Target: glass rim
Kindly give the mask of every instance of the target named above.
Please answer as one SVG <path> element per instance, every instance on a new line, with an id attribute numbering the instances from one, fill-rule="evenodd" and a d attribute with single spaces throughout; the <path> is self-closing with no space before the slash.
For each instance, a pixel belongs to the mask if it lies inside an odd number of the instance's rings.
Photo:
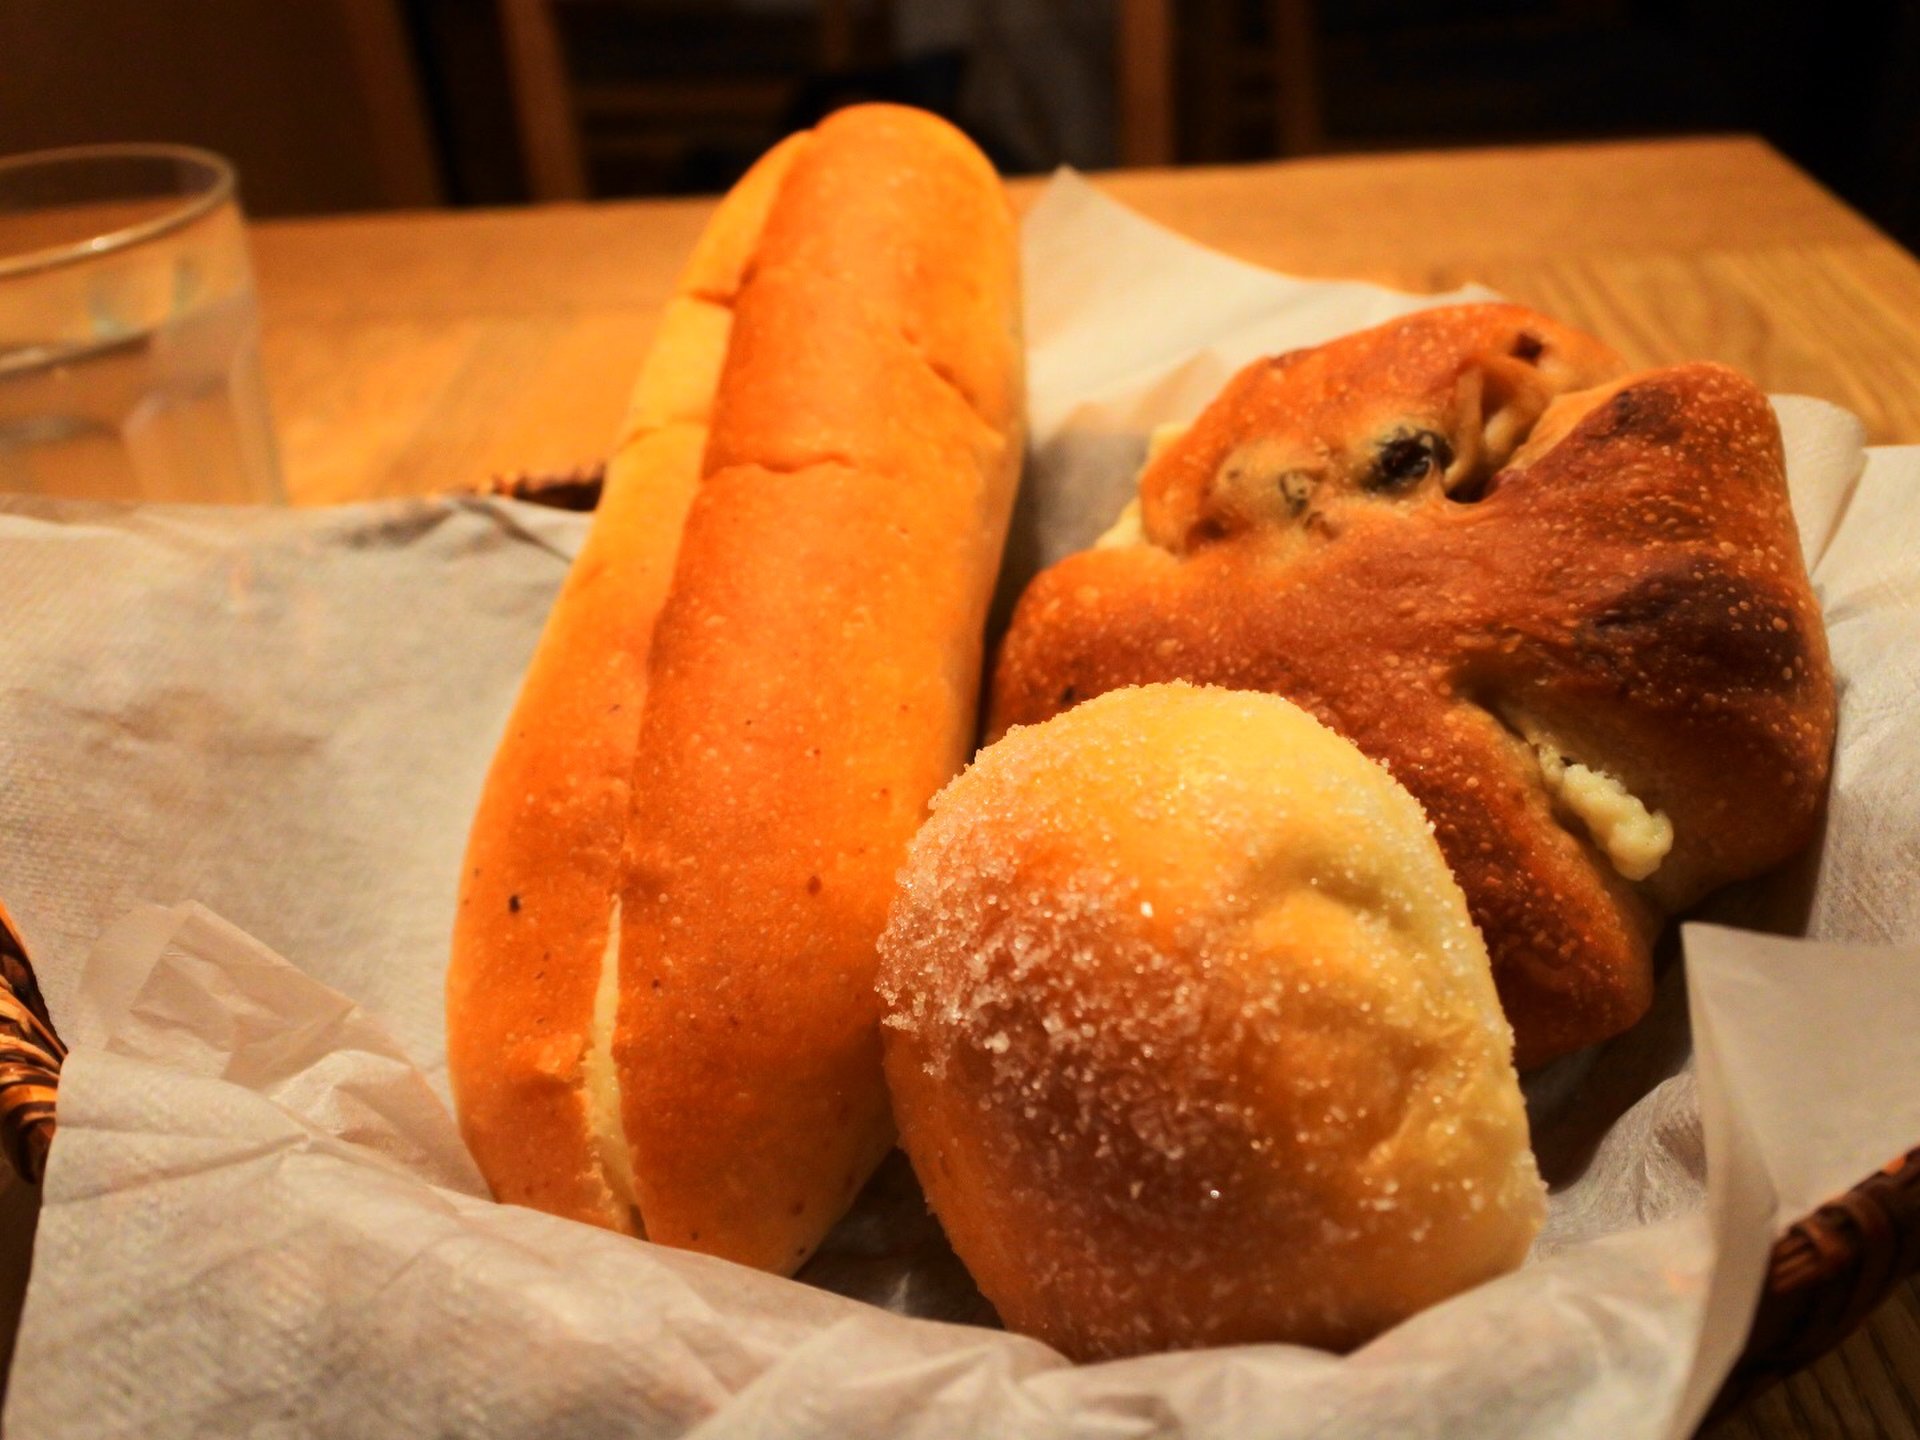
<path id="1" fill-rule="evenodd" d="M 76 241 L 0 257 L 0 280 L 62 267 L 122 251 L 193 224 L 234 198 L 237 176 L 231 162 L 212 151 L 189 145 L 159 142 L 120 142 L 55 148 L 0 157 L 0 181 L 18 171 L 45 166 L 106 159 L 153 159 L 191 162 L 210 171 L 212 182 L 204 192 L 180 197 L 177 205 L 151 218 Z"/>

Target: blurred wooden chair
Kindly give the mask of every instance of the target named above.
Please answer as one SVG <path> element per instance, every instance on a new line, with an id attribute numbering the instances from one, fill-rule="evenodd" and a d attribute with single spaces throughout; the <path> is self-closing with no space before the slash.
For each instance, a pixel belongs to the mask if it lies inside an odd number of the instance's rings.
<path id="1" fill-rule="evenodd" d="M 1200 128 L 1209 133 L 1199 148 L 1204 152 L 1218 147 L 1211 133 L 1224 130 L 1229 110 L 1250 79 L 1270 91 L 1274 154 L 1299 154 L 1319 149 L 1323 136 L 1313 0 L 1267 0 L 1269 43 L 1264 47 L 1245 45 L 1237 32 L 1235 6 L 1214 1 L 1176 6 L 1173 0 L 1116 0 L 1116 86 L 1121 164 L 1132 166 L 1169 165 L 1181 158 L 1181 48 L 1184 39 L 1199 51 L 1195 67 L 1207 82 L 1199 96 Z M 1195 32 L 1186 38 L 1175 28 L 1178 19 Z"/>
<path id="2" fill-rule="evenodd" d="M 540 201 L 582 199 L 592 193 L 593 147 L 625 145 L 626 149 L 664 155 L 699 131 L 742 134 L 753 150 L 753 132 L 775 130 L 811 71 L 837 74 L 874 59 L 875 37 L 891 30 L 891 0 L 860 5 L 854 0 L 816 0 L 811 19 L 811 43 L 801 46 L 784 74 L 763 67 L 644 77 L 582 77 L 568 59 L 567 14 L 596 8 L 617 22 L 620 12 L 707 27 L 724 23 L 728 6 L 710 3 L 700 7 L 629 0 L 622 4 L 576 0 L 496 0 L 531 198 Z M 596 129 L 621 131 L 617 139 L 594 136 Z"/>
<path id="3" fill-rule="evenodd" d="M 1715 36 L 1712 21 L 1695 14 L 1690 31 L 1678 20 L 1694 7 L 1680 4 L 1658 14 L 1629 0 L 1342 0 L 1339 5 L 1287 0 L 1116 0 L 1120 151 L 1125 164 L 1205 162 L 1303 154 L 1334 147 L 1356 149 L 1699 128 L 1713 117 L 1676 36 Z"/>
<path id="4" fill-rule="evenodd" d="M 259 0 L 208 0 L 157 4 L 152 0 L 0 1 L 0 153 L 106 141 L 161 140 L 199 144 L 235 161 L 248 211 L 260 215 L 434 205 L 445 197 L 440 164 L 401 0 L 311 0 L 297 4 L 261 4 Z"/>

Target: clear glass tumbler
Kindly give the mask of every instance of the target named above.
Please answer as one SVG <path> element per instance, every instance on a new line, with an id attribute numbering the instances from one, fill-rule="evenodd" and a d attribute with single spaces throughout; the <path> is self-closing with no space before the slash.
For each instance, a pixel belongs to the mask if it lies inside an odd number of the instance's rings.
<path id="1" fill-rule="evenodd" d="M 277 502 L 284 499 L 260 363 L 257 309 L 233 168 L 211 153 L 170 144 L 87 146 L 0 159 L 0 490 L 101 499 L 214 502 Z"/>

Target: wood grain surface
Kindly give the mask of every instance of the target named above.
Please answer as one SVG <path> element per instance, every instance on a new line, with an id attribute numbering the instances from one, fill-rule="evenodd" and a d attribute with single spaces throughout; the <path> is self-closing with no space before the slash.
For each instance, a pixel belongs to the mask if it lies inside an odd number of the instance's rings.
<path id="1" fill-rule="evenodd" d="M 1600 334 L 1642 362 L 1715 357 L 1745 369 L 1772 389 L 1822 394 L 1862 414 L 1875 441 L 1920 440 L 1920 265 L 1763 144 L 1743 138 L 1310 160 L 1247 168 L 1122 172 L 1097 178 L 1112 195 L 1186 235 L 1260 264 L 1312 276 L 1359 277 L 1426 291 L 1476 279 Z M 678 268 L 711 205 L 695 199 L 262 223 L 252 231 L 265 325 L 265 361 L 291 497 L 312 503 L 421 492 L 501 471 L 569 467 L 603 452 Z M 1024 203 L 1040 184 L 1021 180 L 1013 188 Z"/>
<path id="2" fill-rule="evenodd" d="M 1739 366 L 1771 390 L 1818 394 L 1860 413 L 1874 442 L 1920 442 L 1920 264 L 1762 143 L 1742 137 L 1315 160 L 1228 169 L 1121 172 L 1095 178 L 1110 194 L 1171 228 L 1246 260 L 1308 276 L 1365 278 L 1421 291 L 1477 280 L 1599 334 L 1644 364 L 1704 356 Z M 499 473 L 570 468 L 605 452 L 660 309 L 712 202 L 663 201 L 262 223 L 253 232 L 264 320 L 264 362 L 279 429 L 288 493 L 299 503 L 326 503 L 462 487 Z M 1878 1436 L 1920 1440 L 1920 1296 L 1907 1285 L 1841 1350 L 1713 1428 L 1713 1440 Z M 1024 204 L 1041 182 L 1014 184 Z"/>

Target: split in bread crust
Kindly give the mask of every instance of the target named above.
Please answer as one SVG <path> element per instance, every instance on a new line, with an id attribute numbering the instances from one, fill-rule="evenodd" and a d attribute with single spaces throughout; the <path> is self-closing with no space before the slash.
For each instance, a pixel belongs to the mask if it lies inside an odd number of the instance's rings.
<path id="1" fill-rule="evenodd" d="M 1389 768 L 1426 808 L 1488 945 L 1524 1068 L 1624 1030 L 1651 1002 L 1650 944 L 1664 917 L 1718 886 L 1778 864 L 1810 839 L 1826 784 L 1836 702 L 1825 638 L 1789 511 L 1778 428 L 1763 394 L 1728 368 L 1694 363 L 1634 375 L 1599 343 L 1515 305 L 1432 309 L 1316 348 L 1252 364 L 1142 475 L 1139 539 L 1078 554 L 1036 577 L 1019 604 L 996 667 L 990 731 L 1041 720 L 1112 688 L 1175 679 L 1271 691 L 1295 700 Z"/>
<path id="2" fill-rule="evenodd" d="M 595 1038 L 595 1001 L 611 939 L 654 624 L 672 577 L 685 518 L 699 483 L 712 403 L 732 324 L 732 309 L 774 199 L 806 138 L 800 135 L 769 152 L 723 201 L 685 269 L 634 390 L 594 521 L 551 612 L 483 790 L 463 873 L 448 983 L 449 1066 L 464 1135 L 498 1199 L 637 1232 L 631 1201 L 610 1181 L 603 1143 L 607 1096 L 587 1086 L 589 1058 L 596 1048 L 610 1054 L 610 1037 Z"/>

